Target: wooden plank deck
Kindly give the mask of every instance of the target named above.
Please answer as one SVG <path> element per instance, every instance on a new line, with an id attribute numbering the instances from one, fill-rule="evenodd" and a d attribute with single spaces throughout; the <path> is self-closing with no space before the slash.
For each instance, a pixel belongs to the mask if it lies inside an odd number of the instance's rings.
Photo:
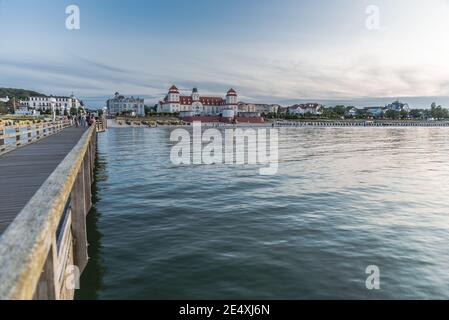
<path id="1" fill-rule="evenodd" d="M 78 142 L 85 131 L 85 128 L 76 128 L 72 127 L 65 129 L 59 133 L 13 151 L 0 157 L 0 235 L 4 232 L 9 225 L 25 206 L 35 193 Z"/>

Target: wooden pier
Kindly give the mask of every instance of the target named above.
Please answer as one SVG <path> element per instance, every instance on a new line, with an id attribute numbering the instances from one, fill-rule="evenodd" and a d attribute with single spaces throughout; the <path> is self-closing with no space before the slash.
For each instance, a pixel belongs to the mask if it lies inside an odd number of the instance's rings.
<path id="1" fill-rule="evenodd" d="M 96 139 L 97 131 L 105 131 L 105 122 L 98 121 L 97 125 L 87 128 L 65 127 L 53 134 L 28 145 L 8 152 L 0 157 L 0 299 L 73 299 L 75 290 L 78 285 L 79 277 L 88 262 L 87 246 L 86 217 L 91 207 L 91 186 L 93 182 L 96 151 Z"/>
<path id="2" fill-rule="evenodd" d="M 362 120 L 342 120 L 320 121 L 319 120 L 313 121 L 306 121 L 282 120 L 280 121 L 276 121 L 271 124 L 275 127 L 312 127 L 321 128 L 330 127 L 334 128 L 339 127 L 390 127 L 394 128 L 399 127 L 449 127 L 449 121 L 394 121 L 382 120 L 380 121 L 376 120 L 372 121 Z"/>

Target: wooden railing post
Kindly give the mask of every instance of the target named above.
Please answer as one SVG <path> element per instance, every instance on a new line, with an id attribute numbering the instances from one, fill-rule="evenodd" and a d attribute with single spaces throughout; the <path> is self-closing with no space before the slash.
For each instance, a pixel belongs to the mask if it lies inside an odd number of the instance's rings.
<path id="1" fill-rule="evenodd" d="M 16 135 L 16 144 L 18 147 L 21 143 L 20 142 L 21 136 L 20 125 L 17 125 L 15 129 Z"/>
<path id="2" fill-rule="evenodd" d="M 31 143 L 32 141 L 32 125 L 30 124 L 29 123 L 27 127 L 28 135 L 27 133 L 28 139 L 28 143 Z"/>
<path id="3" fill-rule="evenodd" d="M 39 140 L 40 138 L 40 131 L 39 127 L 40 129 L 40 125 L 38 122 L 36 125 L 36 140 Z"/>
<path id="4" fill-rule="evenodd" d="M 56 239 L 53 239 L 45 264 L 34 295 L 33 299 L 38 300 L 56 300 L 59 298 L 59 294 L 57 290 L 57 280 L 55 275 L 56 273 L 57 253 L 56 244 Z"/>
<path id="5" fill-rule="evenodd" d="M 85 194 L 86 190 L 84 176 L 85 167 L 83 162 L 77 176 L 74 186 L 71 193 L 72 230 L 74 241 L 74 263 L 79 269 L 81 273 L 86 266 L 88 261 L 87 239 L 86 216 L 86 206 L 85 202 L 86 198 Z"/>
<path id="6" fill-rule="evenodd" d="M 0 127 L 0 147 L 0 152 L 3 152 L 5 149 L 5 141 L 3 137 L 1 137 L 2 136 L 5 134 L 5 130 L 4 127 Z"/>

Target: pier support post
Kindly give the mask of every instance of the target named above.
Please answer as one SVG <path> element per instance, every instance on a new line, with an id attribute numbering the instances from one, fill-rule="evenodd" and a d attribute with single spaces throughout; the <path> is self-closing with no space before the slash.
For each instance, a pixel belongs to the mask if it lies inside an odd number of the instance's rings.
<path id="1" fill-rule="evenodd" d="M 74 263 L 82 273 L 88 262 L 88 253 L 87 246 L 88 248 L 87 238 L 86 215 L 85 192 L 86 190 L 84 176 L 84 165 L 82 165 L 75 181 L 71 194 L 72 229 L 72 233 L 74 240 Z"/>

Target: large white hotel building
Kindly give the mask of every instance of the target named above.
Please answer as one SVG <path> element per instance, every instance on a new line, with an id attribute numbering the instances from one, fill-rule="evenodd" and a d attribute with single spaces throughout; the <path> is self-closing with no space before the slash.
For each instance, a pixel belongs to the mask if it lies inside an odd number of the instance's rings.
<path id="1" fill-rule="evenodd" d="M 191 95 L 181 95 L 177 87 L 173 85 L 169 90 L 163 101 L 160 101 L 156 110 L 161 113 L 178 113 L 182 116 L 213 115 L 221 115 L 229 117 L 233 117 L 237 115 L 238 109 L 238 97 L 237 92 L 233 89 L 228 90 L 225 98 L 214 96 L 201 96 L 196 88 L 193 89 Z"/>
<path id="2" fill-rule="evenodd" d="M 144 99 L 131 97 L 126 97 L 116 92 L 114 98 L 107 100 L 107 108 L 109 115 L 116 115 L 120 114 L 124 112 L 129 112 L 135 116 L 144 117 L 145 115 L 145 108 Z"/>
<path id="3" fill-rule="evenodd" d="M 68 111 L 72 108 L 78 108 L 82 105 L 79 99 L 72 95 L 70 97 L 66 96 L 32 96 L 27 100 L 20 102 L 22 108 L 27 108 L 35 110 L 42 110 L 40 111 L 52 110 L 50 111 L 58 110 L 61 112 Z"/>

